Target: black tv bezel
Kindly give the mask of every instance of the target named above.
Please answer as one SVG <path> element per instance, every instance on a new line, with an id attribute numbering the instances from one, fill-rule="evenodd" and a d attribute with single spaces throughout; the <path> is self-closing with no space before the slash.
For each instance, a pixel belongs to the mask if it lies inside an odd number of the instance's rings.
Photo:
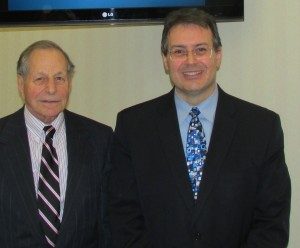
<path id="1" fill-rule="evenodd" d="M 62 10 L 42 11 L 10 11 L 0 12 L 0 27 L 11 26 L 31 26 L 54 25 L 73 25 L 96 24 L 132 24 L 136 25 L 151 24 L 161 24 L 165 16 L 171 11 L 179 8 L 175 8 L 121 8 L 87 9 Z M 197 7 L 205 10 L 214 16 L 218 22 L 240 21 L 244 21 L 244 4 L 242 0 L 241 1 L 232 5 L 221 5 Z M 102 12 L 113 13 L 113 16 L 107 16 L 105 19 L 102 15 Z"/>

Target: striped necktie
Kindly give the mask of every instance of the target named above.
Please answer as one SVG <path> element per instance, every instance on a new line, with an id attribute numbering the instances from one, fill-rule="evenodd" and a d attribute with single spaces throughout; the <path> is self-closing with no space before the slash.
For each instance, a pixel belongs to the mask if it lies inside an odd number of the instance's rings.
<path id="1" fill-rule="evenodd" d="M 194 199 L 196 200 L 198 196 L 199 186 L 201 181 L 203 168 L 205 163 L 207 150 L 206 145 L 206 141 L 204 131 L 201 123 L 199 119 L 200 110 L 196 107 L 193 107 L 189 113 L 192 118 L 189 125 L 187 138 L 186 151 L 186 155 L 187 165 L 193 193 Z"/>
<path id="2" fill-rule="evenodd" d="M 38 210 L 40 218 L 41 223 L 44 231 L 46 240 L 50 247 L 55 247 L 55 245 L 58 234 L 60 223 L 59 217 L 60 213 L 60 199 L 59 176 L 59 172 L 58 161 L 56 151 L 53 145 L 53 136 L 55 132 L 55 128 L 52 126 L 45 126 L 44 129 L 46 136 L 45 141 L 43 144 L 40 171 L 38 187 L 38 195 L 37 199 L 38 203 Z"/>

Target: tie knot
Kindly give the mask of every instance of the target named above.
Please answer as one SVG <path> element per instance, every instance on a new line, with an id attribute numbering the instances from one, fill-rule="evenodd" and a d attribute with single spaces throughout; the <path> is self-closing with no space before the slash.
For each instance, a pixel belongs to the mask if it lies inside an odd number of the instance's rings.
<path id="1" fill-rule="evenodd" d="M 54 127 L 50 125 L 51 126 L 46 126 L 42 129 L 44 130 L 46 135 L 46 139 L 48 138 L 52 139 L 56 130 L 55 129 Z"/>
<path id="2" fill-rule="evenodd" d="M 200 115 L 200 111 L 197 107 L 193 107 L 190 112 L 189 114 L 193 117 L 191 118 L 195 118 L 198 117 L 199 113 Z"/>

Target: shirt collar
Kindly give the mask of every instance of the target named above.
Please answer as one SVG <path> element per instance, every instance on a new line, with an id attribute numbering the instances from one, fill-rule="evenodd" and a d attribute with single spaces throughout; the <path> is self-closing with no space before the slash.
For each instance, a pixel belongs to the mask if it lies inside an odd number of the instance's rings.
<path id="1" fill-rule="evenodd" d="M 180 123 L 184 122 L 188 117 L 190 119 L 189 113 L 192 107 L 198 107 L 201 113 L 200 115 L 200 119 L 203 118 L 210 122 L 212 124 L 213 124 L 217 105 L 219 92 L 218 91 L 218 87 L 215 87 L 215 89 L 212 94 L 212 95 L 207 98 L 207 99 L 196 106 L 192 106 L 179 97 L 175 89 L 174 98 L 178 116 L 179 123 Z"/>
<path id="2" fill-rule="evenodd" d="M 51 124 L 46 124 L 41 121 L 32 114 L 25 105 L 24 110 L 25 124 L 28 129 L 35 137 L 40 139 L 41 137 L 42 139 L 46 136 L 45 135 L 43 128 L 46 126 L 51 125 L 56 129 L 56 131 L 54 135 L 60 132 L 61 131 L 64 124 L 65 123 L 64 114 L 63 112 L 60 113 Z"/>

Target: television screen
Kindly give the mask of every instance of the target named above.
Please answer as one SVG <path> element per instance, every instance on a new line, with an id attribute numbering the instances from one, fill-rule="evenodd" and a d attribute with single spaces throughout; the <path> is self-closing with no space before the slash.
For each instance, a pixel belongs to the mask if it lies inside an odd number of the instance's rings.
<path id="1" fill-rule="evenodd" d="M 161 23 L 163 19 L 170 11 L 183 7 L 193 7 L 202 8 L 209 12 L 216 17 L 217 21 L 238 21 L 243 20 L 244 15 L 243 6 L 243 0 L 83 0 L 1 0 L 0 7 L 0 25 L 27 25 L 60 24 L 65 24 L 104 23 L 112 24 L 117 23 L 133 24 L 144 23 Z"/>

